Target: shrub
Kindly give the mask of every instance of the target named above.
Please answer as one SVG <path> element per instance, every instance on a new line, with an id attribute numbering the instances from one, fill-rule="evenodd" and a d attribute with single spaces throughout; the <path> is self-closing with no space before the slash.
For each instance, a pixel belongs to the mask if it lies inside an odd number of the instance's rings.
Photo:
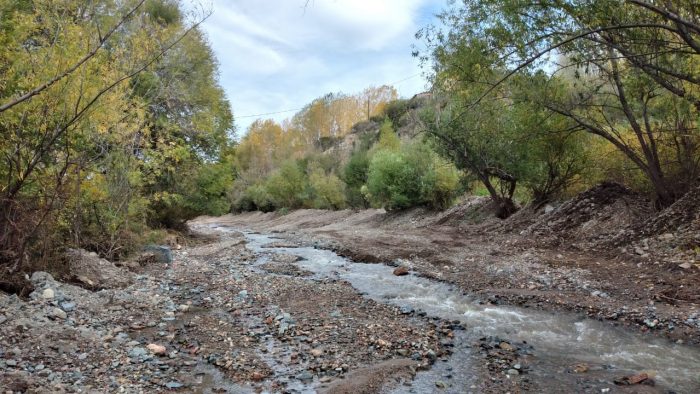
<path id="1" fill-rule="evenodd" d="M 435 209 L 444 209 L 451 205 L 459 189 L 459 173 L 453 165 L 442 159 L 424 144 L 415 144 L 402 147 L 399 151 L 380 150 L 375 153 L 370 162 L 366 186 L 364 193 L 370 200 L 374 206 L 382 206 L 388 210 L 403 209 L 415 206 L 425 206 Z"/>
<path id="2" fill-rule="evenodd" d="M 352 155 L 343 170 L 343 180 L 346 185 L 345 189 L 347 202 L 350 206 L 358 208 L 365 208 L 368 206 L 368 202 L 362 194 L 361 189 L 367 181 L 370 160 L 367 151 L 360 150 Z"/>

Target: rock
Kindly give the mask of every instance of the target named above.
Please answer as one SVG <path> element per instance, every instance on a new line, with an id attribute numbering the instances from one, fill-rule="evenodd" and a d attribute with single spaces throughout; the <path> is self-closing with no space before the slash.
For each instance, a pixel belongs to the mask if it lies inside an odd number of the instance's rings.
<path id="1" fill-rule="evenodd" d="M 516 376 L 520 374 L 518 370 L 516 369 L 510 369 L 505 373 L 510 376 Z"/>
<path id="2" fill-rule="evenodd" d="M 176 381 L 170 381 L 165 384 L 165 387 L 169 389 L 177 389 L 183 387 L 183 384 Z"/>
<path id="3" fill-rule="evenodd" d="M 316 357 L 320 357 L 323 353 L 323 350 L 319 349 L 312 349 L 310 352 L 312 356 Z"/>
<path id="4" fill-rule="evenodd" d="M 646 383 L 647 380 L 650 380 L 648 374 L 644 373 L 639 373 L 641 374 L 627 376 L 614 380 L 615 384 L 620 385 L 633 385 L 642 383 Z"/>
<path id="5" fill-rule="evenodd" d="M 683 263 L 678 266 L 683 269 L 688 269 L 692 268 L 692 264 L 691 264 L 687 262 L 685 263 Z"/>
<path id="6" fill-rule="evenodd" d="M 573 370 L 576 373 L 585 373 L 589 370 L 589 366 L 588 365 L 584 363 L 582 363 L 574 365 Z"/>
<path id="7" fill-rule="evenodd" d="M 146 349 L 139 347 L 135 347 L 128 351 L 128 356 L 133 359 L 138 359 L 143 357 L 147 355 L 147 353 Z"/>
<path id="8" fill-rule="evenodd" d="M 68 249 L 66 256 L 68 260 L 70 273 L 74 279 L 91 289 L 116 288 L 122 288 L 127 286 L 132 282 L 133 274 L 129 271 L 118 267 L 109 261 L 101 258 L 95 252 L 90 252 L 80 249 Z"/>
<path id="9" fill-rule="evenodd" d="M 441 381 L 436 381 L 435 384 L 436 387 L 440 389 L 445 389 L 447 388 L 447 384 Z"/>
<path id="10" fill-rule="evenodd" d="M 165 347 L 157 344 L 152 343 L 147 346 L 147 347 L 151 352 L 152 353 L 156 355 L 165 355 L 167 351 Z"/>
<path id="11" fill-rule="evenodd" d="M 328 383 L 332 381 L 332 378 L 328 376 L 325 376 L 321 378 L 319 380 L 320 383 Z"/>
<path id="12" fill-rule="evenodd" d="M 61 308 L 62 309 L 66 312 L 70 312 L 74 310 L 76 305 L 75 303 L 71 302 L 63 302 L 59 304 Z"/>
<path id="13" fill-rule="evenodd" d="M 258 382 L 263 380 L 264 378 L 264 377 L 261 372 L 256 371 L 252 373 L 251 378 L 253 381 Z"/>
<path id="14" fill-rule="evenodd" d="M 659 321 L 655 319 L 653 320 L 649 319 L 645 319 L 644 322 L 645 325 L 650 328 L 654 328 L 658 325 Z"/>
<path id="15" fill-rule="evenodd" d="M 144 248 L 144 252 L 152 253 L 155 257 L 156 261 L 161 263 L 170 264 L 173 262 L 172 252 L 170 247 L 161 245 L 149 245 Z"/>
<path id="16" fill-rule="evenodd" d="M 53 299 L 55 295 L 54 289 L 48 288 L 42 292 L 42 298 L 45 299 Z"/>
<path id="17" fill-rule="evenodd" d="M 65 311 L 59 308 L 53 308 L 52 310 L 51 308 L 50 314 L 49 316 L 54 318 L 57 319 L 65 320 L 67 317 L 67 315 Z"/>
<path id="18" fill-rule="evenodd" d="M 674 238 L 674 234 L 670 233 L 667 233 L 663 234 L 658 237 L 660 239 L 658 240 L 667 241 L 671 240 Z"/>
<path id="19" fill-rule="evenodd" d="M 395 269 L 394 268 L 393 274 L 396 276 L 404 276 L 409 274 L 409 270 L 405 267 L 402 266 Z"/>
<path id="20" fill-rule="evenodd" d="M 515 350 L 513 346 L 506 342 L 502 342 L 499 344 L 499 348 L 503 350 L 511 352 Z"/>
<path id="21" fill-rule="evenodd" d="M 309 383 L 309 382 L 313 381 L 313 374 L 312 374 L 308 371 L 303 371 L 303 372 L 297 375 L 296 378 L 297 379 L 305 383 Z"/>
<path id="22" fill-rule="evenodd" d="M 401 306 L 400 308 L 400 312 L 405 315 L 409 315 L 414 313 L 415 312 L 414 308 L 413 308 L 409 306 Z"/>

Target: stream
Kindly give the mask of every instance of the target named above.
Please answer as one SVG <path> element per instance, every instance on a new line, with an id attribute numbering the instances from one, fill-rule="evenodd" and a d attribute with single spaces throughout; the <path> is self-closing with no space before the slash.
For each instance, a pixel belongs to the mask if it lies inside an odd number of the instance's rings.
<path id="1" fill-rule="evenodd" d="M 570 313 L 550 313 L 522 308 L 488 305 L 483 304 L 451 285 L 414 275 L 396 276 L 392 274 L 393 267 L 381 264 L 354 263 L 330 251 L 308 247 L 280 247 L 273 251 L 302 257 L 297 266 L 313 273 L 312 280 L 335 279 L 347 281 L 360 293 L 376 301 L 425 313 L 427 317 L 461 322 L 467 329 L 456 333 L 454 352 L 446 362 L 439 361 L 428 371 L 418 373 L 412 387 L 402 387 L 395 392 L 433 392 L 437 381 L 449 381 L 449 387 L 441 392 L 455 393 L 478 392 L 473 371 L 474 363 L 483 362 L 471 344 L 480 338 L 490 336 L 504 338 L 532 346 L 528 374 L 539 386 L 555 392 L 570 388 L 578 377 L 566 369 L 578 363 L 585 363 L 591 367 L 584 387 L 577 387 L 576 391 L 603 392 L 614 391 L 613 378 L 647 371 L 666 392 L 687 393 L 700 392 L 700 349 L 644 335 L 634 330 L 627 330 Z M 264 253 L 273 250 L 264 246 L 281 239 L 270 235 L 246 232 L 249 249 L 259 254 L 261 263 L 265 261 Z M 218 227 L 218 230 L 232 231 L 232 228 Z"/>

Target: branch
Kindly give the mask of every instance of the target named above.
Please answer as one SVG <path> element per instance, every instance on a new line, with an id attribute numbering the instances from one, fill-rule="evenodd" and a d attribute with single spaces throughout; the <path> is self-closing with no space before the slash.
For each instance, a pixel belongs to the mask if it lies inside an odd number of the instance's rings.
<path id="1" fill-rule="evenodd" d="M 88 61 L 93 58 L 115 32 L 144 4 L 146 0 L 140 0 L 140 2 L 126 14 L 121 19 L 105 36 L 101 38 L 97 46 L 89 52 L 74 65 L 62 73 L 47 82 L 24 94 L 4 104 L 0 105 L 0 113 L 1 113 L 39 94 L 53 85 L 71 74 Z"/>

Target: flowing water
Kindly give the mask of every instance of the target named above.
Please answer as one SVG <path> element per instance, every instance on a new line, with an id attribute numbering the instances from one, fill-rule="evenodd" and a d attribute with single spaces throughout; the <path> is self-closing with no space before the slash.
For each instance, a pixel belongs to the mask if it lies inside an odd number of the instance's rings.
<path id="1" fill-rule="evenodd" d="M 592 368 L 585 386 L 579 387 L 576 391 L 608 392 L 613 378 L 648 370 L 658 383 L 668 391 L 680 393 L 700 393 L 700 349 L 642 335 L 634 330 L 626 330 L 570 313 L 550 313 L 514 307 L 483 305 L 453 286 L 437 281 L 413 275 L 399 277 L 392 274 L 393 268 L 382 264 L 368 264 L 352 262 L 330 251 L 309 247 L 275 248 L 274 252 L 291 254 L 303 258 L 297 263 L 300 268 L 314 273 L 314 279 L 338 279 L 347 281 L 362 294 L 376 301 L 425 312 L 428 317 L 459 321 L 466 326 L 466 331 L 458 334 L 453 355 L 445 362 L 438 361 L 431 370 L 418 375 L 411 388 L 403 387 L 398 392 L 419 392 L 434 391 L 436 379 L 450 378 L 451 392 L 478 392 L 472 368 L 480 359 L 469 344 L 483 336 L 495 336 L 532 345 L 532 366 L 528 374 L 542 388 L 557 393 L 578 379 L 566 369 L 577 363 L 588 363 Z M 272 236 L 247 232 L 248 247 L 259 254 L 271 250 L 264 246 L 279 239 Z M 595 376 L 600 378 L 596 385 Z"/>

